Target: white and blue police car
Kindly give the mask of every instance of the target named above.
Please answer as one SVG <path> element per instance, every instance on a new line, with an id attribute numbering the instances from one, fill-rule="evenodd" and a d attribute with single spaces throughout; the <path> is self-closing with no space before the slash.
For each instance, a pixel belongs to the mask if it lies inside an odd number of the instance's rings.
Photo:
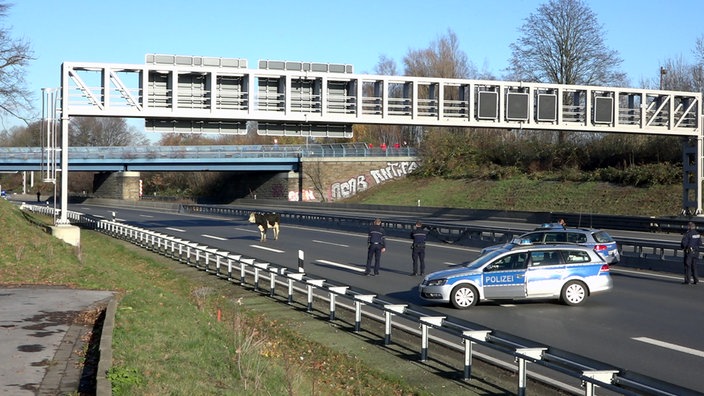
<path id="1" fill-rule="evenodd" d="M 484 300 L 557 299 L 568 305 L 580 305 L 590 295 L 611 290 L 613 285 L 609 270 L 609 264 L 592 248 L 576 245 L 534 245 L 525 240 L 514 240 L 512 244 L 486 253 L 468 264 L 445 270 L 434 272 L 426 276 L 419 286 L 420 297 L 428 302 L 450 303 L 456 308 L 468 308 Z"/>

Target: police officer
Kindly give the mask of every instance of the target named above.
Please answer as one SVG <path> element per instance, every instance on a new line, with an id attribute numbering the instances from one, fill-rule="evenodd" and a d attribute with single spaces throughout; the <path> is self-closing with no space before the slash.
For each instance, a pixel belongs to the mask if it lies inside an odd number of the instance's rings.
<path id="1" fill-rule="evenodd" d="M 379 275 L 381 253 L 385 252 L 385 234 L 384 230 L 381 226 L 381 218 L 376 218 L 370 227 L 368 235 L 368 252 L 366 266 L 366 270 L 364 275 L 368 276 Z M 374 256 L 374 270 L 372 275 L 371 267 L 371 263 Z"/>
<path id="2" fill-rule="evenodd" d="M 698 284 L 697 267 L 697 259 L 699 255 L 699 249 L 701 245 L 701 237 L 699 233 L 696 229 L 696 225 L 692 222 L 688 222 L 688 230 L 684 235 L 681 242 L 681 246 L 684 251 L 684 280 L 683 284 L 690 284 L 690 275 L 692 280 L 692 284 Z"/>
<path id="3" fill-rule="evenodd" d="M 415 228 L 411 231 L 410 237 L 413 241 L 411 246 L 412 252 L 412 256 L 413 270 L 410 276 L 418 276 L 418 264 L 420 261 L 420 275 L 425 275 L 425 249 L 427 234 L 420 221 L 416 221 Z"/>

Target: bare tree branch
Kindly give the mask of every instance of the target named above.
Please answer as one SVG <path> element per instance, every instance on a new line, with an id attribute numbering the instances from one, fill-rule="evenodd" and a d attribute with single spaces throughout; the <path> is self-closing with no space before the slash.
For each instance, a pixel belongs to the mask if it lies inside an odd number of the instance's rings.
<path id="1" fill-rule="evenodd" d="M 25 69 L 34 58 L 29 42 L 21 39 L 13 39 L 8 28 L 0 26 L 0 116 L 6 114 L 23 121 L 29 126 L 33 108 L 31 100 L 31 93 L 27 87 L 25 79 Z M 11 4 L 6 3 L 0 3 L 0 18 L 6 17 Z"/>
<path id="2" fill-rule="evenodd" d="M 521 81 L 585 85 L 626 85 L 626 75 L 619 70 L 622 61 L 616 51 L 608 49 L 604 43 L 603 28 L 590 8 L 581 0 L 551 0 L 540 6 L 535 13 L 527 17 L 521 29 L 522 35 L 516 42 L 511 44 L 512 54 L 508 70 L 510 79 Z"/>

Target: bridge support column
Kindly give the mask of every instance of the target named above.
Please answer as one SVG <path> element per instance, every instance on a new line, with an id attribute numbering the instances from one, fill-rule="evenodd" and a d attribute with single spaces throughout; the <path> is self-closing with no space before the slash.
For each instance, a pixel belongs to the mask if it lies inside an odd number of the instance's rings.
<path id="1" fill-rule="evenodd" d="M 97 173 L 94 177 L 93 188 L 95 197 L 100 198 L 104 198 L 139 201 L 139 187 L 140 173 L 131 171 L 123 171 L 121 172 L 107 172 Z"/>

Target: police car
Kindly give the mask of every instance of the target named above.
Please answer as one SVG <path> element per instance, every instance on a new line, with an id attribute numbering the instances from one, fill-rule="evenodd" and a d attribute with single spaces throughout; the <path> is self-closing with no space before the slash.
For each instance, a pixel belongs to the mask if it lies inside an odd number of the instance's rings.
<path id="1" fill-rule="evenodd" d="M 468 264 L 427 275 L 419 286 L 420 297 L 426 301 L 442 303 L 450 303 L 456 308 L 468 308 L 484 300 L 518 299 L 557 299 L 568 305 L 581 305 L 589 295 L 610 290 L 613 286 L 608 263 L 592 248 L 576 245 L 534 245 L 526 240 L 518 240 L 510 245 L 486 253 Z"/>
<path id="2" fill-rule="evenodd" d="M 534 229 L 534 231 L 521 235 L 517 239 L 523 240 L 527 239 L 533 244 L 566 244 L 571 243 L 585 246 L 593 249 L 603 257 L 606 262 L 612 265 L 617 264 L 620 260 L 620 253 L 616 242 L 606 231 L 589 228 L 567 228 L 555 223 L 545 223 Z M 490 251 L 505 247 L 505 243 L 484 248 L 480 254 L 484 254 Z"/>

